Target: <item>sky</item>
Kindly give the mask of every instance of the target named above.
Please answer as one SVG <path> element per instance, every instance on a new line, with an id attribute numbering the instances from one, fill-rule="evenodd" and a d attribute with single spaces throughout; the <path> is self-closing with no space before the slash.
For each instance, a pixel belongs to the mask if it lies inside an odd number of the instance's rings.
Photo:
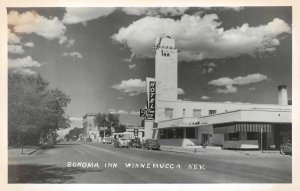
<path id="1" fill-rule="evenodd" d="M 190 101 L 225 102 L 260 103 L 265 104 L 277 104 L 277 85 L 287 85 L 289 99 L 292 99 L 292 7 L 190 7 L 120 8 L 111 7 L 105 8 L 8 8 L 8 69 L 14 72 L 19 72 L 29 75 L 39 74 L 50 83 L 51 88 L 58 88 L 70 96 L 71 101 L 66 110 L 72 122 L 72 127 L 82 127 L 82 116 L 87 113 L 119 113 L 121 117 L 121 122 L 130 125 L 139 125 L 142 118 L 138 117 L 140 108 L 144 108 L 146 100 L 145 77 L 154 77 L 154 53 L 152 49 L 155 37 L 166 34 L 176 39 L 176 46 L 179 51 L 178 60 L 178 99 Z"/>

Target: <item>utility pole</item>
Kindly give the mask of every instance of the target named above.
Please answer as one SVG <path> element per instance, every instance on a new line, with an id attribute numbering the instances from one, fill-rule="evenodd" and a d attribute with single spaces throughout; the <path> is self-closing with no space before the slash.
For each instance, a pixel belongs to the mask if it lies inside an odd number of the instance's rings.
<path id="1" fill-rule="evenodd" d="M 261 127 L 261 153 L 263 153 L 263 127 Z"/>

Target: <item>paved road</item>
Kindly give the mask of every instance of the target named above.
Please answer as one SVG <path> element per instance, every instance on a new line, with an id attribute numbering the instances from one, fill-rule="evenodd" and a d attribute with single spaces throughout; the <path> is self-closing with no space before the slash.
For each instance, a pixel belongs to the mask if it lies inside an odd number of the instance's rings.
<path id="1" fill-rule="evenodd" d="M 137 149 L 115 148 L 111 145 L 104 145 L 100 143 L 74 143 L 57 144 L 55 148 L 40 150 L 30 155 L 19 155 L 9 156 L 8 178 L 10 183 L 291 183 L 292 171 L 292 157 L 276 154 L 272 155 L 252 156 L 246 155 L 233 151 L 208 151 L 198 154 L 190 154 Z"/>

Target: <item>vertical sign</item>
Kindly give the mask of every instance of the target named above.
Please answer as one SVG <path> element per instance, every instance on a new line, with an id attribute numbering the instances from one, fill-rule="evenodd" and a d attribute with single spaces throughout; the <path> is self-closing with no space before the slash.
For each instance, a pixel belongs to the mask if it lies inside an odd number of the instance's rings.
<path id="1" fill-rule="evenodd" d="M 156 82 L 154 81 L 150 81 L 149 79 L 148 92 L 148 115 L 146 115 L 146 119 L 150 120 L 154 120 L 155 118 L 155 104 L 156 88 Z"/>

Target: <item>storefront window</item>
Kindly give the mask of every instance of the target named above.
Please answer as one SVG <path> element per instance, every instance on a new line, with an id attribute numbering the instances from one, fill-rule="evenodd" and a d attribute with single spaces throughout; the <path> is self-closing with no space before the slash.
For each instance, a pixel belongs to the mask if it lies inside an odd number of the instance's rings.
<path id="1" fill-rule="evenodd" d="M 247 132 L 247 140 L 258 140 L 258 134 L 260 133 L 256 132 Z"/>
<path id="2" fill-rule="evenodd" d="M 195 128 L 186 128 L 186 138 L 196 138 Z"/>
<path id="3" fill-rule="evenodd" d="M 160 131 L 160 139 L 166 139 L 167 138 L 166 135 L 166 130 L 162 129 Z"/>
<path id="4" fill-rule="evenodd" d="M 235 132 L 237 133 L 229 133 L 228 136 L 228 140 L 239 140 L 239 132 Z"/>
<path id="5" fill-rule="evenodd" d="M 178 139 L 182 139 L 183 137 L 184 132 L 183 134 L 183 128 L 179 128 L 177 129 L 176 130 L 176 138 Z"/>

